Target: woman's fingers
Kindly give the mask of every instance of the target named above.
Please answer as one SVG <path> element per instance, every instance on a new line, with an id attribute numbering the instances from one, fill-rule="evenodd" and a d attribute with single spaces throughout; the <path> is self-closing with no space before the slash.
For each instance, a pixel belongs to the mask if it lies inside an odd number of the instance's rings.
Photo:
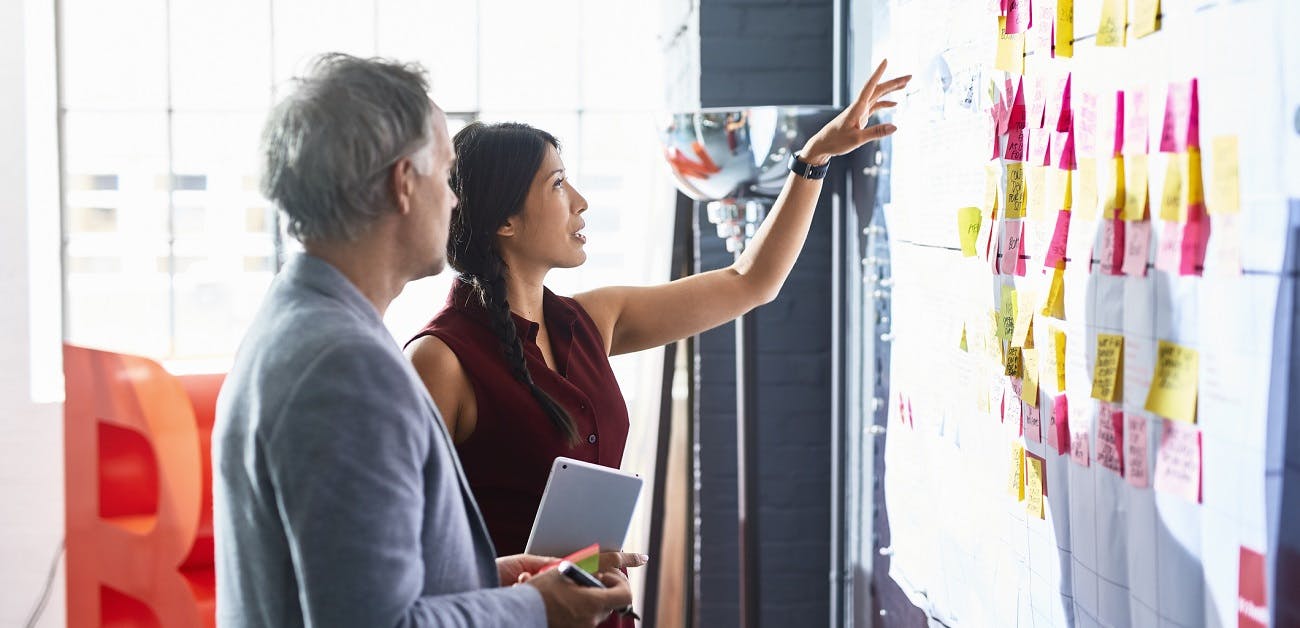
<path id="1" fill-rule="evenodd" d="M 887 59 L 881 62 L 863 87 L 857 99 L 851 107 L 850 112 L 850 116 L 859 116 L 868 108 L 870 103 L 876 98 L 876 89 L 882 75 L 887 66 Z"/>
<path id="2" fill-rule="evenodd" d="M 894 133 L 898 128 L 892 124 L 883 124 L 869 127 L 860 131 L 858 138 L 860 145 L 865 144 L 871 141 L 881 139 Z"/>

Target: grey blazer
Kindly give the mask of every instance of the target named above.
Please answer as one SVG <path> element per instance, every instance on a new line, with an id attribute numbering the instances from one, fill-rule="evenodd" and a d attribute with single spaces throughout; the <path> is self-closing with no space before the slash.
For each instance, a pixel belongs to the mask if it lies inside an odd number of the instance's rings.
<path id="1" fill-rule="evenodd" d="M 531 586 L 499 587 L 493 547 L 436 406 L 371 304 L 342 273 L 318 258 L 303 254 L 290 261 L 275 280 L 243 342 L 218 400 L 213 438 L 214 492 L 218 626 L 240 627 L 351 626 L 544 626 L 546 613 L 539 593 Z"/>

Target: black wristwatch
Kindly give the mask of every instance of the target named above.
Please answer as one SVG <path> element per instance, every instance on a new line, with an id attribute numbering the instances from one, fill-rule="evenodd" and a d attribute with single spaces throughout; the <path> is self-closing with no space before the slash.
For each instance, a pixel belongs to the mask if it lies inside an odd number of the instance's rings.
<path id="1" fill-rule="evenodd" d="M 826 176 L 829 169 L 830 162 L 820 165 L 813 165 L 806 162 L 799 158 L 798 154 L 792 152 L 789 159 L 788 166 L 790 171 L 797 175 L 808 179 L 815 180 L 822 179 Z"/>

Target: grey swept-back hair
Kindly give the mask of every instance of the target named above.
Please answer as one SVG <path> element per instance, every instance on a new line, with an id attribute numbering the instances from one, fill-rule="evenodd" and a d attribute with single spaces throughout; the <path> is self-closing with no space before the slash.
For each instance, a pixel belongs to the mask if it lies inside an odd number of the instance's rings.
<path id="1" fill-rule="evenodd" d="M 286 214 L 288 233 L 299 240 L 354 241 L 379 217 L 394 207 L 387 181 L 390 168 L 405 156 L 412 156 L 417 170 L 426 175 L 432 173 L 431 107 L 425 70 L 419 65 L 380 59 L 363 59 L 340 53 L 329 53 L 314 59 L 306 76 L 296 79 L 293 91 L 272 110 L 262 135 L 263 170 L 260 191 Z"/>

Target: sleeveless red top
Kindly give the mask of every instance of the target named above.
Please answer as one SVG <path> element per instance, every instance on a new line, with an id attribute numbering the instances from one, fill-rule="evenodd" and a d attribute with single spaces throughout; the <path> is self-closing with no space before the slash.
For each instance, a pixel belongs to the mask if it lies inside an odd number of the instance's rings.
<path id="1" fill-rule="evenodd" d="M 627 408 L 596 325 L 577 301 L 544 290 L 543 307 L 556 368 L 549 369 L 536 342 L 539 325 L 512 313 L 524 351 L 526 364 L 535 382 L 571 415 L 578 429 L 580 443 L 572 448 L 547 416 L 526 386 L 512 376 L 499 340 L 492 330 L 488 314 L 467 282 L 456 279 L 445 306 L 414 339 L 433 334 L 452 348 L 474 389 L 478 421 L 473 432 L 456 450 L 499 555 L 523 553 L 554 458 L 562 456 L 619 468 L 629 427 Z"/>

